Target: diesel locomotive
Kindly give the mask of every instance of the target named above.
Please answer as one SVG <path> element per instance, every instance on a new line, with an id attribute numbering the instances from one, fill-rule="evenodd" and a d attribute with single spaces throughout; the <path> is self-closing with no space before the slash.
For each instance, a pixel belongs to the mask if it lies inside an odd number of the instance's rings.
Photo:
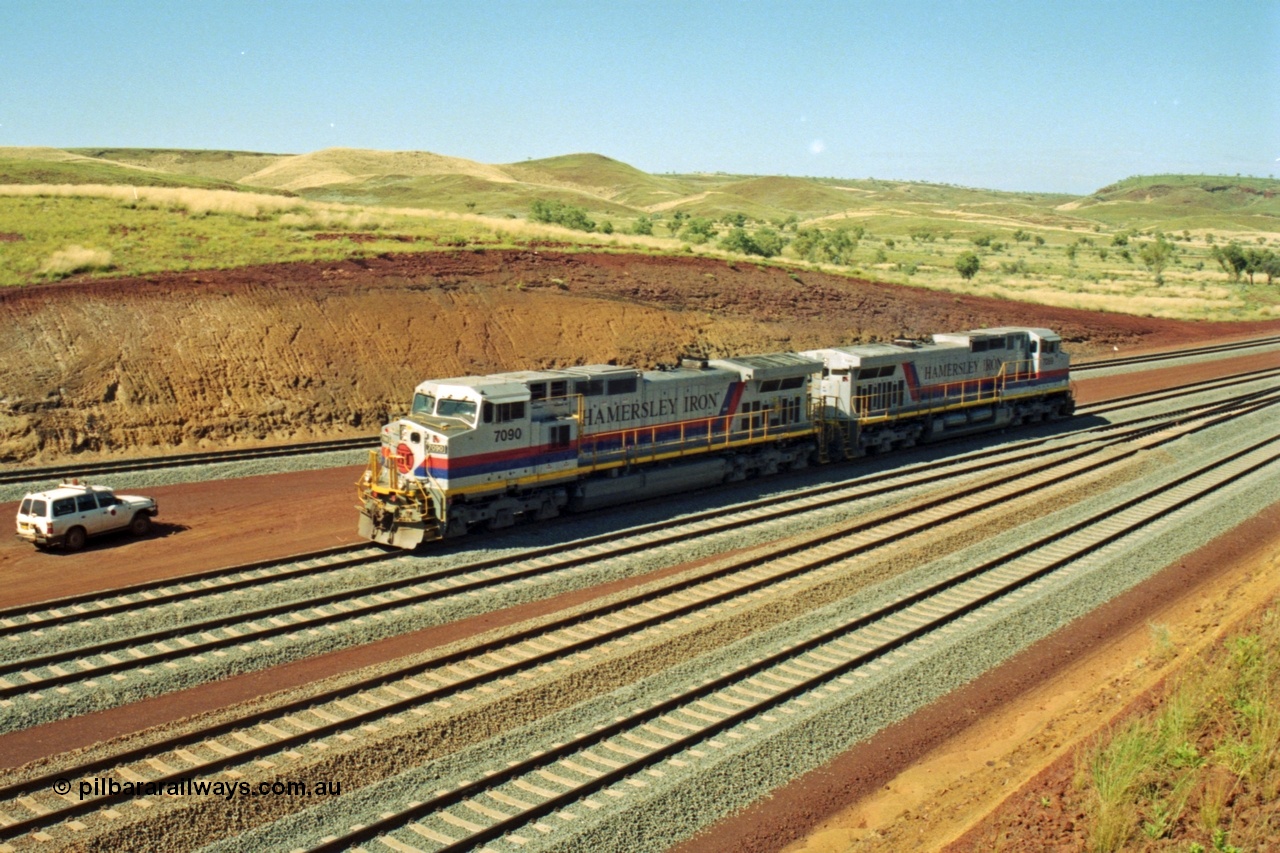
<path id="1" fill-rule="evenodd" d="M 717 359 L 685 358 L 678 365 L 649 371 L 615 365 L 591 365 L 432 380 L 417 385 L 409 413 L 381 427 L 381 443 L 357 484 L 360 535 L 374 541 L 411 549 L 424 541 L 458 536 L 477 527 L 500 529 L 523 519 L 546 520 L 565 512 L 596 508 L 906 447 L 950 436 L 1069 416 L 1074 410 L 1067 355 L 1057 334 L 1044 328 L 1002 327 L 884 343 Z"/>

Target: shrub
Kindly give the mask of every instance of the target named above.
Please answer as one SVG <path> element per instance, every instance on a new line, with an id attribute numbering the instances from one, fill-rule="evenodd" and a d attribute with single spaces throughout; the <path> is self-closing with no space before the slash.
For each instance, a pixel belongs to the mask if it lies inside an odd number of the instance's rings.
<path id="1" fill-rule="evenodd" d="M 688 221 L 680 231 L 680 237 L 694 244 L 704 243 L 716 235 L 716 230 L 711 220 L 700 217 L 694 217 Z"/>
<path id="2" fill-rule="evenodd" d="M 561 225 L 572 229 L 590 232 L 595 231 L 595 223 L 588 217 L 585 209 L 552 200 L 535 199 L 531 204 L 530 211 L 530 220 L 537 222 L 542 222 Z"/>
<path id="3" fill-rule="evenodd" d="M 955 267 L 963 279 L 968 280 L 972 278 L 979 271 L 981 264 L 979 258 L 974 252 L 966 250 L 959 255 L 955 263 Z"/>
<path id="4" fill-rule="evenodd" d="M 723 249 L 744 254 L 771 257 L 778 254 L 785 243 L 782 237 L 770 229 L 761 229 L 754 237 L 741 227 L 734 227 L 720 240 L 719 245 Z"/>
<path id="5" fill-rule="evenodd" d="M 861 228 L 826 231 L 816 228 L 804 228 L 798 230 L 795 238 L 792 242 L 792 249 L 798 257 L 815 262 L 846 264 L 850 262 L 859 238 L 863 232 Z"/>

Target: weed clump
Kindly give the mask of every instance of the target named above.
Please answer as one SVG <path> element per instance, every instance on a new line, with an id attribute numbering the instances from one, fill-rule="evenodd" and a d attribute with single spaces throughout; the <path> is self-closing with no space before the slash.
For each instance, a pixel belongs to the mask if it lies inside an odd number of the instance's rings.
<path id="1" fill-rule="evenodd" d="M 40 273 L 49 279 L 61 279 L 77 273 L 108 270 L 112 268 L 112 257 L 109 251 L 85 247 L 73 244 L 53 253 L 41 268 Z"/>
<path id="2" fill-rule="evenodd" d="M 1159 711 L 1128 724 L 1077 762 L 1075 785 L 1089 820 L 1090 850 L 1102 852 L 1147 848 L 1154 843 L 1173 844 L 1176 850 L 1265 850 L 1280 830 L 1275 803 L 1280 794 L 1280 610 L 1265 614 L 1256 632 L 1228 640 L 1210 660 L 1200 662 L 1180 683 Z"/>

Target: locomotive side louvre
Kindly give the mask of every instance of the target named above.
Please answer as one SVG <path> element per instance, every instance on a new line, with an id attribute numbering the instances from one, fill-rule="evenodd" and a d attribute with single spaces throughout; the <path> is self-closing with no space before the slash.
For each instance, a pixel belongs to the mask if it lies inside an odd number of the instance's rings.
<path id="1" fill-rule="evenodd" d="M 939 437 L 1070 414 L 1069 359 L 1057 335 L 1046 329 L 1005 327 L 934 336 L 930 339 L 717 359 L 686 359 L 677 367 L 648 371 L 612 365 L 590 365 L 426 381 L 417 386 L 409 414 L 382 427 L 382 445 L 357 485 L 362 536 L 409 549 L 424 540 L 455 536 L 482 522 L 492 528 L 509 526 L 517 517 L 552 518 L 562 510 L 605 506 L 916 443 Z"/>

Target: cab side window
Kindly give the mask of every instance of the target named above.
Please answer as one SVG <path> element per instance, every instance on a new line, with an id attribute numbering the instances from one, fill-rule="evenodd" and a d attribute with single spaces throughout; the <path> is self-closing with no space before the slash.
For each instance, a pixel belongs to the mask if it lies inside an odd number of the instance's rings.
<path id="1" fill-rule="evenodd" d="M 52 508 L 54 517 L 62 516 L 71 514 L 75 512 L 75 499 L 67 497 L 54 500 Z"/>
<path id="2" fill-rule="evenodd" d="M 78 512 L 83 512 L 97 509 L 96 497 L 92 494 L 85 494 L 76 497 L 76 508 Z"/>
<path id="3" fill-rule="evenodd" d="M 483 423 L 503 423 L 515 420 L 523 420 L 525 416 L 525 402 L 491 404 L 487 402 L 483 404 Z"/>

